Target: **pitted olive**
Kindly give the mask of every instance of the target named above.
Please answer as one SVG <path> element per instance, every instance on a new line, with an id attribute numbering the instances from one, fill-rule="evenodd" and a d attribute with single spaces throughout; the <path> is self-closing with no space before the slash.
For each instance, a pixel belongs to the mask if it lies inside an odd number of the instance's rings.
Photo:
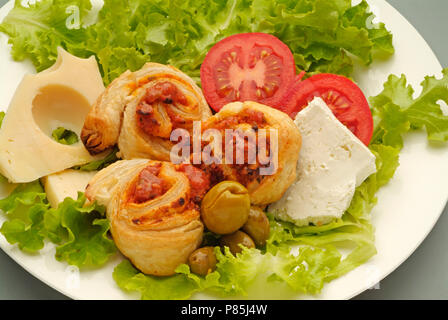
<path id="1" fill-rule="evenodd" d="M 217 234 L 229 234 L 234 232 L 241 228 L 247 221 L 250 209 L 250 198 L 247 189 L 242 185 L 237 182 L 229 181 L 224 181 L 211 188 L 203 199 L 201 205 L 201 217 L 207 229 Z"/>
<path id="2" fill-rule="evenodd" d="M 241 231 L 237 231 L 237 232 L 227 235 L 223 236 L 220 240 L 220 242 L 221 246 L 226 247 L 224 246 L 229 247 L 230 252 L 235 255 L 235 254 L 240 253 L 243 249 L 239 246 L 241 245 L 248 248 L 255 248 L 255 244 L 251 237 L 245 233 Z"/>
<path id="3" fill-rule="evenodd" d="M 261 246 L 265 245 L 266 241 L 269 237 L 270 231 L 270 225 L 269 220 L 264 212 L 260 208 L 256 207 L 251 207 L 249 215 L 248 220 L 243 227 L 242 230 L 246 232 L 254 241 L 257 246 Z"/>

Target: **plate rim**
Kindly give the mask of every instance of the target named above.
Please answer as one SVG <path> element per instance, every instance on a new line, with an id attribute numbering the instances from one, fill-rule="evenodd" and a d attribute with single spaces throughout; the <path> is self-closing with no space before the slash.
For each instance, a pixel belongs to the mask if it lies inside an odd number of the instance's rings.
<path id="1" fill-rule="evenodd" d="M 414 247 L 406 256 L 403 260 L 392 267 L 390 271 L 385 273 L 385 275 L 380 278 L 379 283 L 389 276 L 408 260 L 418 249 L 428 237 L 430 233 L 434 230 L 435 225 L 439 222 L 440 218 L 448 204 L 448 191 L 445 198 L 445 202 L 436 218 L 434 220 L 430 228 L 428 228 L 424 236 Z M 429 49 L 435 60 L 439 66 L 440 70 L 444 69 L 438 57 L 432 48 L 421 34 L 407 18 L 387 0 L 383 0 L 385 4 L 398 13 L 406 22 L 415 33 L 425 44 Z M 355 293 L 348 296 L 346 300 L 349 300 L 363 293 L 370 288 L 364 288 Z M 387 24 L 385 21 L 386 26 L 387 28 Z M 373 1 L 369 0 L 367 1 Z"/>

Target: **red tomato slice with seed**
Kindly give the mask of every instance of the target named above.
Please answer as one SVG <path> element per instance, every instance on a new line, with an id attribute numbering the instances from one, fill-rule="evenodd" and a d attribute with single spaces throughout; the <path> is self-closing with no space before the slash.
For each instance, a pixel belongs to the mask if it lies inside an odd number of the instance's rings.
<path id="1" fill-rule="evenodd" d="M 325 101 L 336 117 L 362 141 L 366 146 L 370 143 L 373 132 L 373 120 L 370 108 L 367 100 L 360 88 L 351 80 L 343 76 L 332 74 L 318 74 L 295 84 L 289 92 L 285 99 L 282 110 L 294 118 L 297 113 L 304 108 L 316 97 L 320 97 Z"/>
<path id="2" fill-rule="evenodd" d="M 237 34 L 224 39 L 210 49 L 201 67 L 201 81 L 204 95 L 210 105 L 215 111 L 219 111 L 226 104 L 237 101 L 255 101 L 276 108 L 280 107 L 286 93 L 293 83 L 296 76 L 294 58 L 289 48 L 284 43 L 274 36 L 263 33 L 247 33 L 245 34 Z"/>

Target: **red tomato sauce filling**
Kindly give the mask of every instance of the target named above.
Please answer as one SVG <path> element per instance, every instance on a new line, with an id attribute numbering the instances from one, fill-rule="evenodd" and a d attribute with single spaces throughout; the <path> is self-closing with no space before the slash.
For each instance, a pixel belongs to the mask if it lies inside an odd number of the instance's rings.
<path id="1" fill-rule="evenodd" d="M 228 117 L 217 123 L 211 126 L 215 129 L 222 130 L 229 129 L 242 123 L 250 124 L 255 131 L 256 131 L 260 128 L 266 125 L 266 120 L 262 112 L 250 109 L 245 109 L 242 114 Z M 207 128 L 202 129 L 206 130 Z"/>
<path id="2" fill-rule="evenodd" d="M 190 182 L 191 190 L 192 201 L 196 203 L 200 202 L 210 188 L 211 186 L 210 176 L 208 173 L 189 164 L 182 164 L 178 166 L 178 171 L 182 172 L 186 175 Z"/>
<path id="3" fill-rule="evenodd" d="M 165 194 L 170 187 L 168 183 L 162 179 L 161 180 L 158 176 L 160 172 L 161 164 L 158 164 L 153 166 L 149 166 L 143 169 L 140 173 L 136 182 L 133 195 L 133 203 L 144 203 L 152 200 Z"/>
<path id="4" fill-rule="evenodd" d="M 169 138 L 169 135 L 173 129 L 184 125 L 186 121 L 167 106 L 175 104 L 188 105 L 188 99 L 175 85 L 169 82 L 160 82 L 147 89 L 145 95 L 138 106 L 136 111 L 137 119 L 137 123 L 140 129 L 145 133 L 149 135 L 165 138 Z M 166 121 L 154 105 L 154 104 L 163 104 L 171 123 L 166 125 Z"/>
<path id="5" fill-rule="evenodd" d="M 233 152 L 232 159 L 228 159 L 233 163 L 229 165 L 216 164 L 208 165 L 203 164 L 199 167 L 211 176 L 212 186 L 227 179 L 235 180 L 246 186 L 253 181 L 261 182 L 263 177 L 260 173 L 259 169 L 264 166 L 258 162 L 259 150 L 257 143 L 258 136 L 257 131 L 264 128 L 267 124 L 264 114 L 262 112 L 250 109 L 246 109 L 241 114 L 228 117 L 217 123 L 212 124 L 210 128 L 216 129 L 222 131 L 223 137 L 225 136 L 224 129 L 230 129 L 242 124 L 247 124 L 251 126 L 256 135 L 254 139 L 249 139 L 248 136 L 242 136 L 243 132 L 235 130 L 233 139 L 227 142 L 225 138 L 222 145 L 223 159 L 225 159 L 225 151 L 232 147 Z M 269 137 L 266 146 L 267 154 L 262 157 L 269 157 L 269 152 L 270 148 Z M 242 164 L 237 164 L 236 159 L 243 154 L 244 159 Z M 251 155 L 249 150 L 255 150 Z M 203 143 L 203 149 L 206 142 Z"/>

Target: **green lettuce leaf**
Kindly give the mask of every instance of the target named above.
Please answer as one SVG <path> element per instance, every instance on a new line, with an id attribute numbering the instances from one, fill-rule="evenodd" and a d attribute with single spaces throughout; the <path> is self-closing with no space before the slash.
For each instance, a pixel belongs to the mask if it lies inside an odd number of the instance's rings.
<path id="1" fill-rule="evenodd" d="M 370 217 L 370 212 L 376 204 L 377 202 L 376 194 L 379 189 L 390 181 L 399 165 L 399 155 L 400 149 L 385 145 L 379 144 L 371 144 L 369 148 L 376 157 L 377 172 L 369 177 L 363 184 L 357 188 L 349 208 L 347 211 L 350 215 L 358 219 L 368 221 Z"/>
<path id="2" fill-rule="evenodd" d="M 45 217 L 45 224 L 49 234 L 48 237 L 59 245 L 56 249 L 56 259 L 60 261 L 65 261 L 72 265 L 80 267 L 93 266 L 101 266 L 106 262 L 110 256 L 116 253 L 116 248 L 112 239 L 108 237 L 107 233 L 109 229 L 109 221 L 104 216 L 104 207 L 100 206 L 95 203 L 86 205 L 86 199 L 84 193 L 79 193 L 77 201 L 67 197 L 56 209 L 49 210 Z"/>
<path id="3" fill-rule="evenodd" d="M 8 183 L 8 179 L 1 174 L 0 175 L 0 183 Z"/>
<path id="4" fill-rule="evenodd" d="M 319 293 L 335 268 L 341 263 L 341 255 L 338 250 L 333 247 L 329 246 L 321 248 L 310 246 L 306 246 L 301 248 L 298 255 L 293 255 L 286 249 L 279 251 L 274 258 L 272 263 L 273 273 L 270 277 L 271 280 L 284 281 L 292 289 L 297 292 L 303 293 L 314 294 Z"/>
<path id="5" fill-rule="evenodd" d="M 5 112 L 1 111 L 3 112 L 0 112 L 0 128 L 1 128 L 3 120 L 5 116 Z"/>
<path id="6" fill-rule="evenodd" d="M 176 269 L 177 275 L 162 278 L 142 274 L 126 259 L 114 269 L 113 277 L 120 288 L 129 291 L 135 291 L 141 294 L 142 299 L 154 300 L 169 299 L 186 299 L 191 297 L 194 293 L 204 291 L 221 297 L 241 295 L 247 295 L 248 290 L 259 276 L 264 276 L 269 282 L 278 281 L 285 282 L 293 290 L 304 293 L 318 293 L 322 288 L 325 281 L 330 275 L 331 270 L 339 264 L 341 256 L 337 250 L 331 247 L 323 248 L 314 248 L 310 246 L 303 246 L 295 256 L 285 249 L 278 250 L 276 254 L 264 253 L 256 249 L 243 248 L 242 254 L 232 255 L 227 247 L 222 252 L 220 248 L 215 248 L 215 253 L 218 261 L 216 270 L 203 278 L 190 272 L 188 265 L 181 265 Z"/>
<path id="7" fill-rule="evenodd" d="M 149 61 L 149 57 L 144 55 L 144 53 L 137 45 L 136 39 L 138 35 L 135 30 L 131 30 L 131 22 L 135 17 L 139 10 L 145 10 L 139 6 L 144 1 L 114 0 L 107 0 L 99 14 L 98 21 L 86 30 L 85 45 L 88 51 L 94 52 L 96 55 L 102 70 L 104 82 L 107 84 L 127 70 L 134 71 L 141 68 L 145 62 Z"/>
<path id="8" fill-rule="evenodd" d="M 370 98 L 375 124 L 375 128 L 373 138 L 373 143 L 379 143 L 390 146 L 396 147 L 401 149 L 403 145 L 403 141 L 402 136 L 411 129 L 416 129 L 425 128 L 430 141 L 448 141 L 448 116 L 444 115 L 438 102 L 441 101 L 448 102 L 448 69 L 444 69 L 442 78 L 438 79 L 434 76 L 428 77 L 421 83 L 422 91 L 420 95 L 414 98 L 414 89 L 408 84 L 405 76 L 398 77 L 394 75 L 389 76 L 388 80 L 384 85 L 383 91 L 377 96 Z"/>
<path id="9" fill-rule="evenodd" d="M 94 171 L 101 170 L 105 168 L 111 164 L 119 160 L 119 159 L 116 155 L 118 151 L 118 148 L 114 148 L 104 159 L 97 160 L 81 166 L 72 167 L 76 170 L 87 171 Z"/>
<path id="10" fill-rule="evenodd" d="M 388 31 L 383 23 L 374 23 L 375 15 L 370 11 L 369 6 L 365 0 L 364 0 L 356 6 L 350 8 L 344 12 L 343 19 L 343 25 L 348 26 L 353 26 L 359 29 L 367 29 L 369 39 L 373 45 L 373 49 L 371 53 L 374 56 L 378 56 L 383 57 L 392 55 L 395 52 L 392 44 L 392 34 Z"/>
<path id="11" fill-rule="evenodd" d="M 71 28 L 66 27 L 72 23 L 70 8 L 78 8 L 80 26 L 91 8 L 91 4 L 89 0 L 53 0 L 37 1 L 28 8 L 23 6 L 21 0 L 16 0 L 14 7 L 8 14 L 0 25 L 0 31 L 8 35 L 9 39 L 8 42 L 13 45 L 11 53 L 13 58 L 18 61 L 22 61 L 29 58 L 33 63 L 37 71 L 41 71 L 48 68 L 56 61 L 57 53 L 57 47 L 60 46 L 72 51 L 73 48 L 78 47 L 85 41 L 85 28 Z M 77 54 L 81 56 L 81 51 Z"/>
<path id="12" fill-rule="evenodd" d="M 271 236 L 268 242 L 267 252 L 277 252 L 282 247 L 284 251 L 292 245 L 305 244 L 315 248 L 327 248 L 319 257 L 321 263 L 329 268 L 327 273 L 322 275 L 319 283 L 327 282 L 339 277 L 368 261 L 372 256 L 376 254 L 373 229 L 368 221 L 361 221 L 356 219 L 347 212 L 342 218 L 324 226 L 318 226 L 298 227 L 290 223 L 276 220 L 271 217 Z M 334 257 L 338 251 L 336 246 L 343 243 L 352 243 L 354 249 L 344 258 L 333 264 L 325 263 L 326 259 L 330 259 Z M 309 293 L 316 293 L 320 291 L 315 290 L 305 292 Z M 323 288 L 320 285 L 317 289 Z M 308 263 L 310 261 L 304 260 Z"/>
<path id="13" fill-rule="evenodd" d="M 59 143 L 66 145 L 71 145 L 76 143 L 80 140 L 79 139 L 76 133 L 70 130 L 66 129 L 62 127 L 59 127 L 53 131 L 52 134 L 52 138 Z"/>
<path id="14" fill-rule="evenodd" d="M 34 182 L 17 186 L 9 196 L 0 201 L 0 210 L 6 214 L 8 220 L 4 222 L 0 230 L 10 244 L 18 244 L 19 248 L 27 252 L 33 253 L 38 251 L 44 247 L 44 241 L 46 232 L 43 226 L 43 217 L 49 206 L 47 202 L 45 193 L 38 180 Z"/>
<path id="15" fill-rule="evenodd" d="M 136 291 L 141 293 L 142 299 L 149 300 L 180 299 L 186 299 L 190 297 L 192 293 L 197 290 L 197 286 L 194 281 L 180 274 L 174 276 L 161 278 L 145 275 L 136 270 L 128 260 L 125 260 L 114 269 L 113 277 L 119 287 L 126 291 Z"/>
<path id="16" fill-rule="evenodd" d="M 9 221 L 5 221 L 0 229 L 0 231 L 5 237 L 10 244 L 17 244 L 21 250 L 32 253 L 36 252 L 43 248 L 44 246 L 45 231 L 43 227 L 43 218 L 47 208 L 47 204 L 37 204 L 28 209 L 28 215 L 29 223 L 20 219 L 13 219 Z"/>
<path id="17" fill-rule="evenodd" d="M 83 25 L 92 8 L 88 0 L 43 0 L 25 9 L 17 0 L 14 8 L 0 25 L 0 31 L 6 33 L 13 48 L 12 55 L 15 60 L 31 59 L 38 71 L 48 68 L 56 59 L 57 45 L 82 58 L 96 54 L 106 85 L 127 69 L 138 70 L 145 62 L 150 61 L 173 65 L 181 69 L 199 82 L 199 69 L 208 50 L 218 41 L 233 34 L 247 32 L 266 32 L 276 35 L 290 47 L 296 59 L 297 68 L 311 72 L 334 72 L 350 76 L 352 72 L 354 56 L 366 64 L 370 63 L 377 52 L 387 55 L 393 54 L 392 37 L 382 23 L 372 24 L 373 16 L 365 1 L 352 8 L 350 0 L 331 1 L 327 0 L 197 0 L 106 0 L 95 23 L 84 28 L 68 29 L 66 22 L 71 19 L 70 6 L 79 7 L 79 22 Z"/>
<path id="18" fill-rule="evenodd" d="M 0 231 L 9 243 L 18 245 L 21 250 L 31 253 L 37 252 L 44 247 L 44 240 L 48 239 L 58 245 L 56 249 L 56 259 L 79 267 L 103 265 L 111 255 L 115 254 L 116 250 L 113 240 L 108 237 L 109 223 L 104 216 L 104 208 L 95 203 L 87 205 L 85 195 L 80 192 L 77 201 L 67 197 L 56 209 L 50 208 L 44 190 L 39 181 L 26 184 L 19 184 L 8 197 L 0 200 L 0 209 L 6 215 L 7 219 L 1 227 Z"/>

